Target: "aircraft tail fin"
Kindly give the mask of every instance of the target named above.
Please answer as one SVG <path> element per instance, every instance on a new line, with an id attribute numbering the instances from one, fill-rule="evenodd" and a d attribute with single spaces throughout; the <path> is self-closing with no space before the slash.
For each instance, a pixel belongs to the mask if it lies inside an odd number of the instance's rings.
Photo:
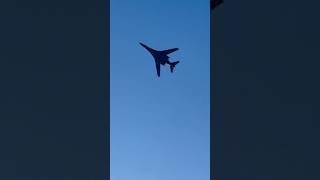
<path id="1" fill-rule="evenodd" d="M 170 69 L 172 73 L 175 67 L 179 62 L 180 61 L 176 61 L 171 63 L 170 64 Z"/>

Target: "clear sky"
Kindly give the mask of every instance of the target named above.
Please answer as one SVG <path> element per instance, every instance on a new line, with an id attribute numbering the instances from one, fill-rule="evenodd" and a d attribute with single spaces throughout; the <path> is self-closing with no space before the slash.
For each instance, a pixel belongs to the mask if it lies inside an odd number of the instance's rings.
<path id="1" fill-rule="evenodd" d="M 111 180 L 209 180 L 210 174 L 210 130 L 209 126 L 210 122 L 210 60 L 210 21 L 209 0 L 111 0 L 111 112 Z M 176 47 L 180 49 L 170 55 L 172 61 L 181 60 L 172 74 L 168 65 L 161 67 L 161 78 L 157 77 L 155 65 L 153 58 L 144 48 L 140 46 L 138 42 L 142 42 L 157 50 L 162 50 Z"/>

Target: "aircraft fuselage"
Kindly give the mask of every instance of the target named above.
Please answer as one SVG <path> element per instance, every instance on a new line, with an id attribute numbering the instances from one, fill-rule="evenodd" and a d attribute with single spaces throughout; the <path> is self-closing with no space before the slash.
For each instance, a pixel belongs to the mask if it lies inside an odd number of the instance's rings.
<path id="1" fill-rule="evenodd" d="M 166 65 L 164 64 L 169 63 L 169 56 L 168 56 L 165 54 L 163 52 L 154 50 L 154 51 L 151 52 L 151 53 L 155 60 L 156 61 L 162 65 Z"/>

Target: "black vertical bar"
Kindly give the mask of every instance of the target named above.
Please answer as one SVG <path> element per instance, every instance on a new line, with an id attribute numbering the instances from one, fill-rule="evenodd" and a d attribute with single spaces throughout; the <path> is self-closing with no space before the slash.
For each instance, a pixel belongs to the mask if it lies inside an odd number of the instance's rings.
<path id="1" fill-rule="evenodd" d="M 210 0 L 210 9 L 211 13 L 210 22 L 210 77 L 210 117 L 210 180 L 217 180 L 220 166 L 218 160 L 219 156 L 217 152 L 218 147 L 221 140 L 221 132 L 222 130 L 219 125 L 218 115 L 219 105 L 218 101 L 219 95 L 219 87 L 216 85 L 219 85 L 218 79 L 219 73 L 218 62 L 216 53 L 216 49 L 221 43 L 221 38 L 219 37 L 221 34 L 219 27 L 221 24 L 219 16 L 221 15 L 219 5 L 221 5 L 223 1 L 221 0 Z"/>
<path id="2" fill-rule="evenodd" d="M 1 85 L 0 92 L 0 179 L 23 180 L 69 180 L 73 179 L 82 180 L 94 179 L 99 180 L 109 179 L 109 65 L 109 0 L 103 0 L 60 0 L 50 1 L 32 0 L 28 1 L 20 0 L 2 0 L 0 4 L 0 81 Z"/>

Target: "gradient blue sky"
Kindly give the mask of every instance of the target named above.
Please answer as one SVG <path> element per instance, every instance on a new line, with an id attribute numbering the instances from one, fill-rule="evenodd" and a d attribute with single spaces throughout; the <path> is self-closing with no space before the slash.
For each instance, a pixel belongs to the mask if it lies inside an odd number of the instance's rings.
<path id="1" fill-rule="evenodd" d="M 210 50 L 209 0 L 111 0 L 111 112 L 111 180 L 209 180 L 210 174 L 210 141 L 210 98 L 210 64 L 209 60 Z M 157 50 L 161 50 L 178 47 L 179 51 L 170 54 L 171 60 L 181 60 L 172 75 L 168 66 L 161 66 L 161 77 L 157 78 L 154 60 L 150 54 L 137 43 L 142 42 Z"/>

